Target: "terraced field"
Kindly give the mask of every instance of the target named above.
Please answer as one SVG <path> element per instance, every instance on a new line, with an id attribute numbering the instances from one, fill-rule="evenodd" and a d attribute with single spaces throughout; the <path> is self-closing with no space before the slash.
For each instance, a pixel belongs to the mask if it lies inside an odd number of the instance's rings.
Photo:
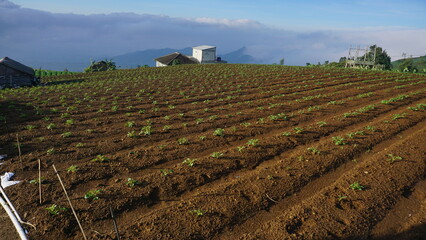
<path id="1" fill-rule="evenodd" d="M 57 76 L 44 79 L 47 85 L 33 88 L 0 91 L 0 145 L 0 153 L 9 156 L 0 167 L 0 172 L 13 171 L 20 183 L 6 189 L 22 216 L 37 227 L 28 229 L 31 239 L 81 239 L 82 235 L 51 165 L 58 169 L 88 239 L 116 239 L 110 208 L 114 213 L 121 239 L 420 239 L 425 236 L 426 206 L 425 174 L 426 166 L 426 76 L 420 75 L 357 70 L 255 65 L 185 65 L 175 67 L 112 71 L 103 73 Z M 42 201 L 40 205 L 37 180 L 39 158 L 42 164 Z M 21 159 L 18 154 L 17 135 L 20 141 Z M 59 207 L 47 211 L 54 204 Z"/>

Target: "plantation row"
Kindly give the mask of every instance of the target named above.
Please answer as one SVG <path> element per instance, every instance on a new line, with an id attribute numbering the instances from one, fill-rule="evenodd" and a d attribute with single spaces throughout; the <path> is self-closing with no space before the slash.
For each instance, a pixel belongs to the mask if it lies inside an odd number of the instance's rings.
<path id="1" fill-rule="evenodd" d="M 426 79 L 420 75 L 351 70 L 273 66 L 225 65 L 201 65 L 114 71 L 110 72 L 56 76 L 43 79 L 48 85 L 34 88 L 5 90 L 0 92 L 0 121 L 5 123 L 0 129 L 1 154 L 6 154 L 10 157 L 0 169 L 15 172 L 24 182 L 8 189 L 18 206 L 41 229 L 29 231 L 31 237 L 44 239 L 81 237 L 67 205 L 52 169 L 52 163 L 59 169 L 77 211 L 94 239 L 113 239 L 115 234 L 110 225 L 110 205 L 115 212 L 123 239 L 200 239 L 313 238 L 331 233 L 338 237 L 349 237 L 367 232 L 384 217 L 385 211 L 372 211 L 378 217 L 367 221 L 370 227 L 364 228 L 367 213 L 350 222 L 344 217 L 342 226 L 322 232 L 318 230 L 311 237 L 305 229 L 316 228 L 312 224 L 329 212 L 313 211 L 319 204 L 314 200 L 311 205 L 295 204 L 293 208 L 280 206 L 299 191 L 308 191 L 310 183 L 318 179 L 325 179 L 341 166 L 348 165 L 344 181 L 341 174 L 327 181 L 338 186 L 340 190 L 324 185 L 320 200 L 333 211 L 334 206 L 354 214 L 365 206 L 381 206 L 390 210 L 393 203 L 378 200 L 353 202 L 360 197 L 355 189 L 347 190 L 350 185 L 368 196 L 377 191 L 384 192 L 395 202 L 398 198 L 398 191 L 370 187 L 364 192 L 362 178 L 357 178 L 356 170 L 372 159 L 383 160 L 375 168 L 379 172 L 389 168 L 411 168 L 407 175 L 410 180 L 399 182 L 399 176 L 393 175 L 399 190 L 411 186 L 417 182 L 425 168 L 421 158 L 412 158 L 412 165 L 403 161 L 408 153 L 415 155 L 425 151 L 390 152 L 377 156 L 362 157 L 366 152 L 388 141 L 396 141 L 394 146 L 405 146 L 416 138 L 410 135 L 407 142 L 400 142 L 396 135 L 424 123 L 426 104 Z M 37 185 L 29 182 L 37 178 L 38 158 L 42 163 L 44 197 L 43 203 L 39 204 Z M 266 215 L 270 221 L 260 221 L 263 210 L 279 208 Z M 23 164 L 21 169 L 16 143 L 18 133 Z M 290 222 L 281 217 L 280 212 L 294 217 Z M 325 224 L 335 224 L 333 218 L 326 218 Z M 419 130 L 416 136 L 424 134 L 423 128 Z M 25 191 L 27 198 L 17 197 Z M 351 223 L 354 229 L 347 228 Z"/>

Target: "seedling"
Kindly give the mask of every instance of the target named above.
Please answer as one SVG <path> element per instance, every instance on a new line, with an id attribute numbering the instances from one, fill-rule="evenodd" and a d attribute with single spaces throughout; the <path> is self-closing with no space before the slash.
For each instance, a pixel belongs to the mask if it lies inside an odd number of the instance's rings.
<path id="1" fill-rule="evenodd" d="M 99 162 L 103 163 L 101 162 L 107 162 L 111 160 L 109 159 L 103 155 L 102 154 L 98 154 L 100 155 L 96 155 L 98 156 L 90 161 L 95 162 Z"/>
<path id="2" fill-rule="evenodd" d="M 343 145 L 347 144 L 345 140 L 346 139 L 340 136 L 334 136 L 336 137 L 332 137 L 332 139 L 335 145 Z"/>
<path id="3" fill-rule="evenodd" d="M 224 134 L 224 129 L 220 128 L 217 128 L 213 133 L 214 136 L 222 136 L 223 138 Z"/>
<path id="4" fill-rule="evenodd" d="M 59 206 L 55 204 L 53 204 L 49 207 L 45 208 L 49 213 L 49 214 L 53 215 L 57 215 L 61 212 L 67 211 L 67 208 Z"/>
<path id="5" fill-rule="evenodd" d="M 50 155 L 55 153 L 57 151 L 53 148 L 47 150 L 47 154 L 49 154 Z"/>
<path id="6" fill-rule="evenodd" d="M 55 128 L 57 126 L 53 123 L 49 123 L 51 124 L 48 124 L 46 128 L 49 130 L 51 130 Z"/>
<path id="7" fill-rule="evenodd" d="M 193 209 L 195 210 L 190 210 L 190 213 L 195 214 L 197 216 L 203 216 L 204 215 L 204 211 L 200 209 Z"/>
<path id="8" fill-rule="evenodd" d="M 32 125 L 26 125 L 25 129 L 26 128 L 28 130 L 32 130 L 38 128 L 36 126 Z"/>
<path id="9" fill-rule="evenodd" d="M 238 146 L 237 148 L 238 152 L 242 153 L 243 151 L 246 147 L 244 146 Z"/>
<path id="10" fill-rule="evenodd" d="M 199 139 L 203 141 L 206 139 L 206 136 L 200 136 Z"/>
<path id="11" fill-rule="evenodd" d="M 291 132 L 284 132 L 283 131 L 282 136 L 291 136 Z"/>
<path id="12" fill-rule="evenodd" d="M 168 176 L 168 175 L 173 173 L 174 171 L 171 169 L 161 169 L 160 171 L 163 176 Z"/>
<path id="13" fill-rule="evenodd" d="M 132 138 L 137 138 L 138 136 L 134 130 L 132 131 L 127 133 L 127 137 Z"/>
<path id="14" fill-rule="evenodd" d="M 320 154 L 320 150 L 316 149 L 318 148 L 313 147 L 310 147 L 306 149 L 311 152 L 311 153 L 315 155 L 315 154 L 318 155 Z"/>
<path id="15" fill-rule="evenodd" d="M 375 132 L 376 130 L 377 129 L 373 126 L 366 126 L 365 129 L 370 131 Z"/>
<path id="16" fill-rule="evenodd" d="M 402 118 L 406 118 L 404 117 L 408 114 L 404 113 L 402 114 L 395 114 L 392 116 L 392 120 L 396 120 Z"/>
<path id="17" fill-rule="evenodd" d="M 248 139 L 247 145 L 256 146 L 259 144 L 259 140 L 257 139 L 250 139 L 249 141 Z"/>
<path id="18" fill-rule="evenodd" d="M 220 159 L 219 158 L 223 157 L 224 154 L 219 152 L 213 152 L 210 156 L 214 158 Z"/>
<path id="19" fill-rule="evenodd" d="M 179 138 L 177 141 L 179 145 L 185 145 L 189 144 L 189 140 L 187 138 L 183 137 L 184 138 Z"/>
<path id="20" fill-rule="evenodd" d="M 187 158 L 181 163 L 186 164 L 190 167 L 191 167 L 195 166 L 195 162 L 198 160 L 196 159 Z"/>
<path id="21" fill-rule="evenodd" d="M 364 189 L 366 187 L 364 186 L 363 186 L 357 182 L 355 182 L 353 183 L 348 187 L 354 190 L 360 190 L 360 191 Z"/>
<path id="22" fill-rule="evenodd" d="M 139 135 L 143 135 L 148 136 L 152 134 L 153 130 L 151 125 L 147 125 L 147 126 L 142 127 L 140 133 L 139 131 Z"/>
<path id="23" fill-rule="evenodd" d="M 85 146 L 85 144 L 81 142 L 77 143 L 76 146 L 77 148 L 81 148 Z"/>
<path id="24" fill-rule="evenodd" d="M 72 136 L 72 133 L 70 132 L 65 132 L 61 134 L 62 139 L 63 138 L 67 138 Z"/>
<path id="25" fill-rule="evenodd" d="M 36 184 L 43 183 L 44 179 L 43 176 L 41 179 L 37 178 L 29 181 L 30 184 Z"/>
<path id="26" fill-rule="evenodd" d="M 78 170 L 78 166 L 74 165 L 71 165 L 71 166 L 67 168 L 67 172 L 70 173 L 70 172 L 73 173 L 77 172 L 79 169 Z"/>
<path id="27" fill-rule="evenodd" d="M 268 175 L 267 178 L 269 180 L 273 180 L 275 178 L 271 175 Z"/>
<path id="28" fill-rule="evenodd" d="M 73 125 L 74 124 L 74 120 L 73 119 L 69 119 L 65 121 L 65 124 L 68 125 Z"/>
<path id="29" fill-rule="evenodd" d="M 126 122 L 125 126 L 129 128 L 132 128 L 136 125 L 134 121 L 129 121 L 127 122 Z"/>
<path id="30" fill-rule="evenodd" d="M 101 189 L 97 189 L 95 190 L 91 190 L 86 193 L 84 197 L 85 199 L 89 199 L 98 200 L 99 198 L 98 194 L 100 194 L 102 190 Z"/>
<path id="31" fill-rule="evenodd" d="M 142 183 L 137 180 L 130 178 L 128 178 L 126 184 L 127 186 L 132 187 L 137 186 L 135 185 L 139 185 Z"/>
<path id="32" fill-rule="evenodd" d="M 402 160 L 403 158 L 399 156 L 396 156 L 392 154 L 387 154 L 388 158 L 387 161 L 391 163 L 391 164 L 398 160 Z"/>
<path id="33" fill-rule="evenodd" d="M 304 130 L 304 129 L 299 127 L 295 127 L 294 129 L 297 134 L 299 134 L 303 132 Z"/>
<path id="34" fill-rule="evenodd" d="M 325 126 L 326 125 L 328 124 L 324 121 L 321 121 L 316 123 L 321 127 Z"/>

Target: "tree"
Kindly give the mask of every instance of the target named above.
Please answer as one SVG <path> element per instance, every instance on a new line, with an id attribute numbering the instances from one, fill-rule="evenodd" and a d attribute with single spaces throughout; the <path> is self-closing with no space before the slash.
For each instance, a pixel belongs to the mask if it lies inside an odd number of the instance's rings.
<path id="1" fill-rule="evenodd" d="M 413 59 L 409 58 L 410 59 L 406 59 L 400 64 L 398 69 L 401 71 L 406 72 L 416 72 L 419 70 L 415 67 Z"/>
<path id="2" fill-rule="evenodd" d="M 279 65 L 284 65 L 284 58 L 282 58 L 281 60 L 280 58 Z"/>
<path id="3" fill-rule="evenodd" d="M 392 68 L 391 61 L 391 57 L 387 54 L 386 50 L 384 50 L 376 45 L 373 45 L 369 47 L 371 52 L 367 53 L 366 58 L 367 61 L 372 61 L 374 58 L 374 54 L 375 52 L 376 56 L 374 64 L 383 66 L 384 71 L 385 70 L 389 70 Z M 364 59 L 365 54 L 364 56 L 360 57 L 360 61 L 362 59 Z"/>
<path id="4" fill-rule="evenodd" d="M 107 71 L 116 70 L 116 63 L 111 60 L 113 59 L 109 60 L 105 59 L 106 60 L 96 62 L 92 60 L 91 61 L 91 65 L 84 70 L 84 72 L 94 72 Z"/>

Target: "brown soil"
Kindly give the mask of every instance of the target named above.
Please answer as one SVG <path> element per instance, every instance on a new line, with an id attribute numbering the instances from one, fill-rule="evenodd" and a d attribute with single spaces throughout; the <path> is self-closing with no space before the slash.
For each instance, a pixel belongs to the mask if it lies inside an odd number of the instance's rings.
<path id="1" fill-rule="evenodd" d="M 426 142 L 418 140 L 426 137 L 426 77 L 421 75 L 334 69 L 249 65 L 204 65 L 115 71 L 106 73 L 86 74 L 45 79 L 50 85 L 31 89 L 7 90 L 0 93 L 0 109 L 4 124 L 0 128 L 0 153 L 10 156 L 0 168 L 0 172 L 13 171 L 22 183 L 5 189 L 21 214 L 38 229 L 29 229 L 30 239 L 81 239 L 82 235 L 51 165 L 57 167 L 88 239 L 116 239 L 109 207 L 114 211 L 121 239 L 420 239 L 424 236 L 426 203 L 425 199 Z M 38 159 L 42 160 L 42 204 L 39 204 L 38 185 L 29 182 L 38 176 Z M 69 209 L 53 216 L 45 209 L 53 204 Z M 85 199 L 88 190 L 100 190 L 99 199 Z M 16 145 L 17 133 L 21 142 L 22 167 Z M 79 168 L 75 173 L 67 170 L 72 164 Z M 350 189 L 357 181 L 363 190 Z M 138 181 L 131 187 L 129 178 Z"/>

